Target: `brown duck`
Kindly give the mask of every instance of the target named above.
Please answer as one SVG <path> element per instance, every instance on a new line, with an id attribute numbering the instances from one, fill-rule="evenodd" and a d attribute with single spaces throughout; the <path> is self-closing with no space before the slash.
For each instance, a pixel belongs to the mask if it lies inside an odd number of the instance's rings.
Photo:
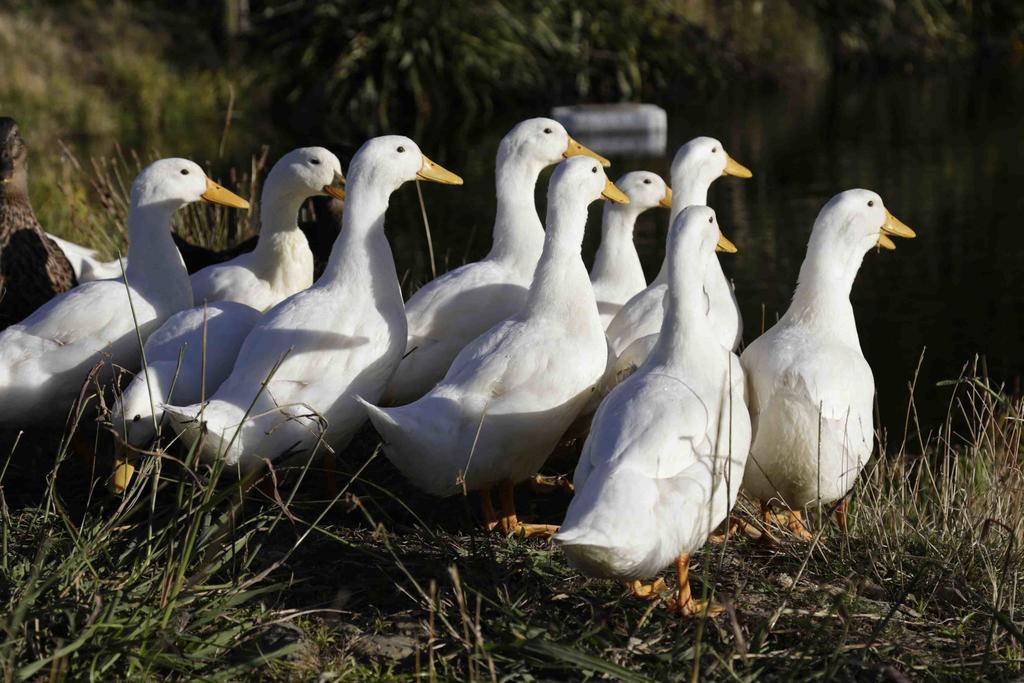
<path id="1" fill-rule="evenodd" d="M 27 175 L 27 149 L 14 120 L 7 117 L 0 117 L 0 330 L 20 321 L 56 295 L 75 286 L 76 280 L 71 264 L 58 246 L 45 235 L 35 215 L 28 196 Z"/>

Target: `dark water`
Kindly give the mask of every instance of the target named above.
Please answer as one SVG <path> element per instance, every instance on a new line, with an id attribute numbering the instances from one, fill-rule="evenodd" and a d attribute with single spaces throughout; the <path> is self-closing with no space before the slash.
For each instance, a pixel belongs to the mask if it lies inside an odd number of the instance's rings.
<path id="1" fill-rule="evenodd" d="M 878 191 L 892 213 L 919 232 L 917 240 L 898 240 L 895 252 L 871 252 L 866 256 L 853 292 L 861 344 L 875 374 L 881 422 L 897 440 L 902 435 L 911 378 L 922 361 L 915 403 L 925 430 L 944 421 L 951 389 L 935 387 L 940 380 L 956 378 L 976 353 L 984 356 L 990 376 L 1014 390 L 1024 367 L 1024 290 L 1017 280 L 1024 260 L 1024 152 L 1024 118 L 1019 114 L 1024 96 L 1024 78 L 1006 73 L 973 73 L 863 82 L 836 81 L 783 93 L 762 94 L 738 90 L 692 101 L 671 111 L 667 153 L 657 156 L 612 156 L 611 177 L 639 168 L 666 174 L 675 147 L 699 133 L 718 137 L 732 155 L 754 171 L 752 180 L 721 178 L 708 195 L 728 236 L 740 247 L 738 255 L 721 255 L 726 272 L 734 279 L 745 322 L 745 341 L 750 342 L 788 306 L 813 221 L 820 207 L 837 192 L 858 186 Z M 423 149 L 466 177 L 464 189 L 424 187 L 439 271 L 486 253 L 493 210 L 493 160 L 498 138 L 519 118 L 546 112 L 537 110 L 494 123 L 492 132 L 455 146 L 431 144 L 433 130 L 424 135 Z M 429 276 L 429 264 L 413 188 L 397 199 L 389 223 L 399 267 L 415 283 Z M 662 257 L 667 211 L 649 211 L 641 220 L 636 237 L 649 279 L 655 275 Z M 589 259 L 598 244 L 600 209 L 594 205 L 585 255 Z M 539 185 L 540 196 L 546 186 L 546 174 Z"/>
<path id="2" fill-rule="evenodd" d="M 868 253 L 853 291 L 861 343 L 875 374 L 882 423 L 897 440 L 902 435 L 910 381 L 924 351 L 916 402 L 925 429 L 944 421 L 950 389 L 935 387 L 938 381 L 957 377 L 965 363 L 982 353 L 991 376 L 1014 389 L 1024 367 L 1019 349 L 1024 338 L 1024 292 L 1017 280 L 1024 258 L 1024 155 L 1020 149 L 1024 136 L 1024 77 L 1011 72 L 977 72 L 859 81 L 837 80 L 768 93 L 735 87 L 714 96 L 698 95 L 671 109 L 667 152 L 654 156 L 612 156 L 611 178 L 639 168 L 666 174 L 675 148 L 697 134 L 718 137 L 730 154 L 753 170 L 752 180 L 721 178 L 708 195 L 728 236 L 739 246 L 739 254 L 721 256 L 726 272 L 734 278 L 745 321 L 747 343 L 784 311 L 791 295 L 811 227 L 819 208 L 837 192 L 858 186 L 878 191 L 892 213 L 919 232 L 916 241 L 898 240 L 896 252 Z M 423 184 L 439 272 L 483 256 L 489 248 L 494 208 L 494 156 L 499 139 L 517 120 L 549 113 L 544 107 L 507 112 L 469 132 L 452 117 L 434 119 L 414 136 L 426 154 L 466 178 L 462 189 Z M 410 185 L 395 194 L 387 226 L 406 291 L 430 278 L 430 264 L 415 188 Z M 213 164 L 247 166 L 249 153 L 262 141 L 271 141 L 271 161 L 292 146 L 327 142 L 346 163 L 362 139 L 346 122 L 312 122 L 310 130 L 323 131 L 300 136 L 251 132 L 242 122 L 233 130 L 226 158 Z M 668 211 L 653 210 L 643 216 L 635 234 L 650 279 L 661 262 Z M 598 243 L 600 207 L 593 205 L 585 252 L 588 263 Z M 186 136 L 183 148 L 161 146 L 200 160 L 209 158 Z M 542 216 L 548 171 L 537 186 Z M 210 138 L 218 137 L 218 122 L 210 122 Z"/>

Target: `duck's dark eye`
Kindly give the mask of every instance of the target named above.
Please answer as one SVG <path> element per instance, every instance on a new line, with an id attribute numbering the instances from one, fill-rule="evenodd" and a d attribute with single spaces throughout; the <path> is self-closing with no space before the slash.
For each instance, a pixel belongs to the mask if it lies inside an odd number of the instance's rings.
<path id="1" fill-rule="evenodd" d="M 400 146 L 397 148 L 397 152 L 402 153 L 406 152 L 404 146 Z"/>
<path id="2" fill-rule="evenodd" d="M 312 158 L 314 159 L 310 159 L 310 163 L 314 165 L 318 165 L 321 163 L 319 159 L 317 158 Z"/>
<path id="3" fill-rule="evenodd" d="M 180 173 L 183 175 L 189 175 L 189 170 L 184 168 L 180 170 Z"/>
<path id="4" fill-rule="evenodd" d="M 875 206 L 874 205 L 874 201 L 873 200 L 869 200 L 868 202 L 868 206 L 871 207 Z"/>
<path id="5" fill-rule="evenodd" d="M 141 415 L 140 414 L 136 414 L 132 419 L 132 423 L 137 422 L 141 419 Z"/>
<path id="6" fill-rule="evenodd" d="M 596 165 L 595 167 L 592 167 L 592 173 L 594 173 L 596 174 L 598 169 L 597 169 Z"/>
<path id="7" fill-rule="evenodd" d="M 717 147 L 713 147 L 711 151 L 713 152 L 711 153 L 717 153 Z"/>
<path id="8" fill-rule="evenodd" d="M 552 129 L 550 128 L 545 128 L 544 131 L 545 134 L 550 134 L 552 133 Z"/>
<path id="9" fill-rule="evenodd" d="M 712 217 L 709 217 L 709 224 L 713 224 L 714 220 L 714 219 L 713 215 Z"/>
<path id="10" fill-rule="evenodd" d="M 646 179 L 642 182 L 644 182 L 644 184 L 648 184 L 648 185 L 652 183 L 651 179 Z"/>

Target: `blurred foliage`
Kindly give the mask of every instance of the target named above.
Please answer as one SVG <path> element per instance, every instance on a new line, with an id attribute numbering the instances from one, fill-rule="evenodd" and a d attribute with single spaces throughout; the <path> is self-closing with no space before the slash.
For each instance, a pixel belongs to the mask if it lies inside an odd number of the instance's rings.
<path id="1" fill-rule="evenodd" d="M 253 1 L 253 29 L 247 40 L 286 120 L 344 120 L 365 132 L 434 114 L 456 114 L 461 119 L 484 116 L 500 106 L 532 102 L 615 101 L 649 99 L 666 102 L 735 78 L 774 81 L 855 68 L 901 69 L 1021 48 L 1024 25 L 1024 3 L 1019 0 L 781 0 L 769 3 L 762 0 L 592 0 L 582 3 L 553 0 L 485 0 L 469 3 L 434 0 L 384 0 L 370 4 L 354 0 Z"/>
<path id="2" fill-rule="evenodd" d="M 344 117 L 368 130 L 392 124 L 396 113 L 458 112 L 460 116 L 485 115 L 503 104 L 534 101 L 617 100 L 637 98 L 684 83 L 717 81 L 724 47 L 711 44 L 701 30 L 686 20 L 671 1 L 627 3 L 616 0 L 595 0 L 581 4 L 548 0 L 485 0 L 473 4 L 433 0 L 387 0 L 370 4 L 352 0 L 293 0 L 282 3 L 266 3 L 255 11 L 251 45 L 268 56 L 266 76 L 294 117 L 305 119 L 312 110 L 327 120 Z"/>
<path id="3" fill-rule="evenodd" d="M 858 1 L 812 0 L 813 11 L 827 35 L 835 68 L 846 70 L 868 67 L 896 66 L 904 69 L 936 63 L 944 63 L 993 53 L 1010 51 L 1020 53 L 1024 34 L 1024 3 L 1019 0 L 870 0 Z"/>

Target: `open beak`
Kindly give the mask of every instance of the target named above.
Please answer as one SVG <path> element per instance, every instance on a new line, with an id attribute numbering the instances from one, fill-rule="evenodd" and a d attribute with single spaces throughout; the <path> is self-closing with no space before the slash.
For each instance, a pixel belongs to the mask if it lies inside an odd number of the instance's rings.
<path id="1" fill-rule="evenodd" d="M 421 168 L 417 175 L 417 179 L 452 185 L 463 185 L 463 179 L 459 176 L 442 167 L 423 155 Z"/>
<path id="2" fill-rule="evenodd" d="M 720 233 L 719 239 L 716 245 L 716 252 L 736 253 L 738 250 L 736 246 L 728 239 L 724 235 Z"/>
<path id="3" fill-rule="evenodd" d="M 741 178 L 752 178 L 752 172 L 746 167 L 735 160 L 726 153 L 726 164 L 722 174 L 724 176 L 733 176 Z"/>
<path id="4" fill-rule="evenodd" d="M 345 180 L 342 174 L 338 172 L 335 172 L 332 182 L 322 188 L 324 193 L 340 200 L 345 200 Z"/>
<path id="5" fill-rule="evenodd" d="M 666 191 L 664 197 L 660 200 L 659 205 L 662 207 L 671 209 L 672 201 L 672 191 L 670 187 L 666 187 Z"/>
<path id="6" fill-rule="evenodd" d="M 610 179 L 606 179 L 606 185 L 600 196 L 606 199 L 621 204 L 629 204 L 629 199 L 627 195 L 621 191 L 618 187 L 614 185 Z"/>
<path id="7" fill-rule="evenodd" d="M 250 208 L 249 202 L 208 178 L 206 180 L 206 191 L 202 193 L 201 198 L 209 202 L 223 205 L 235 208 L 246 209 Z"/>
<path id="8" fill-rule="evenodd" d="M 893 250 L 896 248 L 895 244 L 889 237 L 889 235 L 911 239 L 916 237 L 915 231 L 903 223 L 886 210 L 886 218 L 881 228 L 878 240 L 877 245 L 888 250 Z"/>
<path id="9" fill-rule="evenodd" d="M 567 147 L 563 154 L 563 158 L 567 159 L 573 156 L 580 156 L 578 155 L 588 156 L 597 160 L 604 167 L 609 167 L 611 164 L 609 160 L 586 147 L 571 137 L 570 136 Z"/>

